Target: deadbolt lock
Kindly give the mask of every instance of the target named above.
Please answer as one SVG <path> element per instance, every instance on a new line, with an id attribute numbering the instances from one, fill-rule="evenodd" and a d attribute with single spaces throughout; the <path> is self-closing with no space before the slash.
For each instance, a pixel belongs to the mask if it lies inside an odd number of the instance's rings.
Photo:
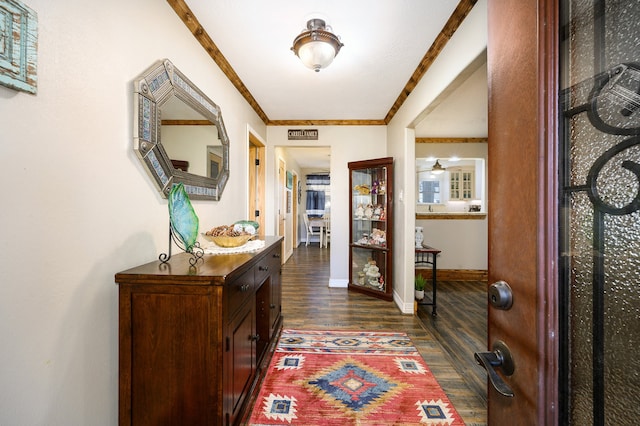
<path id="1" fill-rule="evenodd" d="M 510 309 L 513 303 L 513 294 L 511 289 L 509 285 L 504 281 L 498 281 L 492 284 L 489 288 L 488 295 L 489 302 L 494 308 L 502 310 L 506 310 Z"/>

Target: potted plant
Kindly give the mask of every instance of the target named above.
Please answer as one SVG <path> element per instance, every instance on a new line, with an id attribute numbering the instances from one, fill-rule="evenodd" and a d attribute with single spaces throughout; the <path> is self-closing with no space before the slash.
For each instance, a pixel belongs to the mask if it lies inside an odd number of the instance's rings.
<path id="1" fill-rule="evenodd" d="M 415 276 L 414 286 L 415 288 L 415 298 L 418 300 L 422 300 L 424 297 L 424 289 L 426 284 L 426 280 L 421 274 Z"/>

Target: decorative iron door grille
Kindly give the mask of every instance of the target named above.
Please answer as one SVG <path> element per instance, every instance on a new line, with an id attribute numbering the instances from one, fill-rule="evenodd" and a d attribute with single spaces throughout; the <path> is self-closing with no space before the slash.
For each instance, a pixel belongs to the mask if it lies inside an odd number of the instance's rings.
<path id="1" fill-rule="evenodd" d="M 640 357 L 637 353 L 640 343 L 640 8 L 637 1 L 611 0 L 562 0 L 561 4 L 560 107 L 560 175 L 561 201 L 560 222 L 561 271 L 560 286 L 562 346 L 561 351 L 561 424 L 592 425 L 610 425 L 636 424 L 640 410 Z"/>

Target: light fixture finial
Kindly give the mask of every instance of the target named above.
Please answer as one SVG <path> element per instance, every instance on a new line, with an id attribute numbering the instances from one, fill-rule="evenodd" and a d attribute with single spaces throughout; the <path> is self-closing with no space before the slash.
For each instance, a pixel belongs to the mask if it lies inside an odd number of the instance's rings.
<path id="1" fill-rule="evenodd" d="M 439 174 L 443 173 L 446 169 L 439 163 L 439 160 L 436 160 L 436 161 L 432 168 L 431 172 L 434 174 Z"/>
<path id="2" fill-rule="evenodd" d="M 303 31 L 295 38 L 291 49 L 301 60 L 305 66 L 317 72 L 331 64 L 343 45 L 340 41 L 339 37 L 332 33 L 325 23 L 324 19 L 315 18 L 307 21 L 307 30 Z"/>

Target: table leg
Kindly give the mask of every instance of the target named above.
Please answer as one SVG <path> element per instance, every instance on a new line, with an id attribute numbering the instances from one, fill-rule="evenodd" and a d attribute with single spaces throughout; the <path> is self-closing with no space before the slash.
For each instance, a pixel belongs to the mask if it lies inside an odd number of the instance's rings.
<path id="1" fill-rule="evenodd" d="M 437 257 L 435 253 L 432 253 L 432 303 L 433 301 L 432 310 L 432 316 L 437 316 L 437 303 L 436 298 L 437 294 L 437 290 L 436 267 L 436 259 Z"/>

